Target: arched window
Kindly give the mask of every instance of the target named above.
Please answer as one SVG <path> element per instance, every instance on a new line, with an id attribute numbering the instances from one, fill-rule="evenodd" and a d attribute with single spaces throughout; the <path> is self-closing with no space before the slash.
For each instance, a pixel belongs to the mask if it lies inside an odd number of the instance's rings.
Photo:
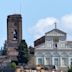
<path id="1" fill-rule="evenodd" d="M 17 30 L 15 29 L 13 33 L 13 40 L 17 40 Z"/>

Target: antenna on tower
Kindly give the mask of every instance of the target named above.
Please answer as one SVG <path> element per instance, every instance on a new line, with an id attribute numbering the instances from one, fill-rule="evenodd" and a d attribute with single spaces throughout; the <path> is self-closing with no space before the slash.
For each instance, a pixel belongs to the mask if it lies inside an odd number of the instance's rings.
<path id="1" fill-rule="evenodd" d="M 20 0 L 20 13 L 21 15 L 21 10 L 22 4 L 21 6 L 22 2 L 21 1 L 23 0 Z"/>

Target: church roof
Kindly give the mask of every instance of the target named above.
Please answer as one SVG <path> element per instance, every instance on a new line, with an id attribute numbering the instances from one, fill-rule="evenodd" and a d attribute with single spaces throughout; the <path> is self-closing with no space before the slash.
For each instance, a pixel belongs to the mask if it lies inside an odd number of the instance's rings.
<path id="1" fill-rule="evenodd" d="M 37 46 L 45 42 L 45 36 L 42 36 L 42 37 L 34 41 L 34 46 Z"/>
<path id="2" fill-rule="evenodd" d="M 64 34 L 65 34 L 67 33 L 63 31 L 56 28 L 57 29 L 53 29 L 47 32 L 46 33 L 46 34 L 51 32 L 54 31 Z"/>

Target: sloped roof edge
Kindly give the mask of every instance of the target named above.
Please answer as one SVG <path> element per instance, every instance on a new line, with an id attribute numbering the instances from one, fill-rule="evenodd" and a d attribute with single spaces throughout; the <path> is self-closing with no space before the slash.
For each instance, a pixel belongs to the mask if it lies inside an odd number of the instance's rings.
<path id="1" fill-rule="evenodd" d="M 53 29 L 49 31 L 45 33 L 45 34 L 49 33 L 53 31 L 58 31 L 64 34 L 68 34 L 67 33 L 59 29 Z"/>

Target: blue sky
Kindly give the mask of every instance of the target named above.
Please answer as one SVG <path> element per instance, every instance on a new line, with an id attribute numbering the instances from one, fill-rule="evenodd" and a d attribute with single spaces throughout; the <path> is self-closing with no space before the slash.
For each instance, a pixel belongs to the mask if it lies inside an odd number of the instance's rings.
<path id="1" fill-rule="evenodd" d="M 25 39 L 28 44 L 29 45 L 33 45 L 33 41 L 40 37 L 44 35 L 44 33 L 54 28 L 54 23 L 57 22 L 57 28 L 58 28 L 65 31 L 67 34 L 68 32 L 68 38 L 66 39 L 71 40 L 72 32 L 72 0 L 1 0 L 0 3 L 0 47 L 3 46 L 4 42 L 7 38 L 7 16 L 11 14 L 20 14 L 20 12 L 23 18 L 22 20 L 23 20 L 22 26 L 23 32 L 23 39 Z"/>

